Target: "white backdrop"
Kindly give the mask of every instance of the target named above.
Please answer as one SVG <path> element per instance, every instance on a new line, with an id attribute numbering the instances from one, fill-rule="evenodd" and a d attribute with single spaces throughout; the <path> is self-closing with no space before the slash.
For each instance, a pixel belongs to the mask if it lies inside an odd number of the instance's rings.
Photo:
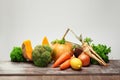
<path id="1" fill-rule="evenodd" d="M 120 48 L 120 40 L 119 36 L 120 32 L 120 0 L 0 0 L 0 60 L 10 60 L 9 56 L 10 52 L 14 46 L 21 46 L 22 42 L 27 39 L 29 39 L 32 41 L 32 45 L 33 47 L 38 44 L 41 44 L 42 39 L 45 35 L 46 36 L 48 37 L 49 41 L 51 41 L 57 38 L 60 39 L 68 27 L 74 30 L 77 35 L 83 34 L 83 37 L 91 37 L 97 45 L 99 43 L 105 44 L 109 46 L 111 46 L 112 51 L 109 55 L 111 59 L 120 59 Z M 71 33 L 69 33 L 66 38 L 66 39 L 74 42 L 79 43 Z"/>

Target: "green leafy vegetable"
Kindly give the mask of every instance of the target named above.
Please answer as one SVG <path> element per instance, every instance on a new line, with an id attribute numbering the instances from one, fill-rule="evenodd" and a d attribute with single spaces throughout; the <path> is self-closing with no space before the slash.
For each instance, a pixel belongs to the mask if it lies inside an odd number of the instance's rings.
<path id="1" fill-rule="evenodd" d="M 25 62 L 26 60 L 23 56 L 21 47 L 14 47 L 12 51 L 11 50 L 10 55 L 11 61 L 16 62 Z"/>
<path id="2" fill-rule="evenodd" d="M 109 56 L 108 55 L 111 51 L 111 47 L 106 47 L 108 46 L 101 44 L 97 44 L 99 45 L 92 44 L 92 47 L 95 52 L 107 63 L 109 62 Z M 98 64 L 98 62 L 96 60 L 92 59 L 91 58 L 91 63 L 94 64 Z"/>
<path id="3" fill-rule="evenodd" d="M 111 51 L 111 47 L 109 47 L 105 46 L 107 45 L 101 44 L 96 45 L 92 43 L 93 40 L 92 39 L 87 37 L 87 38 L 84 39 L 85 43 L 86 41 L 91 47 L 92 45 L 93 50 L 107 63 L 109 62 L 109 56 L 108 55 Z M 99 64 L 98 61 L 95 60 L 91 58 L 91 64 Z"/>
<path id="4" fill-rule="evenodd" d="M 88 45 L 92 45 L 91 44 L 93 40 L 91 38 L 87 37 L 84 39 L 85 40 L 83 41 L 88 43 Z"/>

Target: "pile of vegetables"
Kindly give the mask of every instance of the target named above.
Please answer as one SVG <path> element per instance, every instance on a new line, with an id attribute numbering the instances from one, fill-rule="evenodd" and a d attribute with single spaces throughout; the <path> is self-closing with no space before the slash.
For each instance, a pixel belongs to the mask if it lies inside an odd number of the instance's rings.
<path id="1" fill-rule="evenodd" d="M 43 67 L 47 67 L 48 65 L 52 60 L 52 50 L 50 46 L 49 47 L 49 43 L 46 36 L 45 38 L 44 36 L 42 43 L 42 45 L 38 45 L 33 49 L 32 50 L 32 45 L 30 40 L 27 40 L 23 41 L 22 46 L 20 47 L 13 47 L 13 49 L 10 53 L 10 57 L 12 62 L 33 62 L 35 66 Z"/>
<path id="2" fill-rule="evenodd" d="M 85 38 L 84 41 L 81 34 L 79 38 L 71 29 L 71 31 L 75 36 L 82 44 L 81 46 L 84 53 L 88 55 L 88 57 L 89 55 L 91 59 L 91 63 L 98 64 L 99 62 L 100 65 L 107 66 L 108 58 L 108 53 L 112 52 L 111 51 L 111 50 L 110 46 L 108 49 L 106 45 L 103 46 L 102 44 L 98 44 L 101 46 L 96 46 L 93 44 L 92 46 L 91 43 L 92 42 L 91 38 Z M 97 61 L 97 63 L 94 62 Z"/>
<path id="3" fill-rule="evenodd" d="M 108 46 L 104 44 L 100 44 L 94 45 L 96 44 L 92 43 L 94 41 L 90 38 L 87 37 L 83 40 L 86 42 L 90 45 L 91 45 L 94 51 L 107 63 L 109 62 L 109 56 L 108 55 L 111 51 L 111 47 L 106 47 Z M 97 61 L 91 58 L 91 64 L 99 64 Z"/>
<path id="4" fill-rule="evenodd" d="M 88 66 L 92 64 L 94 64 L 106 66 L 109 61 L 109 57 L 108 55 L 111 51 L 111 47 L 107 47 L 107 45 L 103 44 L 97 44 L 99 45 L 94 44 L 92 39 L 87 37 L 84 40 L 82 37 L 82 35 L 81 35 L 78 37 L 72 30 L 68 29 L 67 30 L 63 36 L 62 39 L 57 39 L 51 42 L 51 45 L 49 42 L 46 36 L 43 39 L 42 44 L 37 45 L 33 48 L 30 40 L 24 40 L 21 47 L 13 47 L 13 49 L 10 53 L 10 55 L 11 61 L 16 62 L 29 62 L 27 61 L 33 62 L 34 65 L 40 67 L 46 67 L 50 64 L 53 63 L 51 67 L 54 68 L 59 67 L 61 70 L 66 69 L 70 67 L 72 67 L 70 62 L 71 62 L 72 59 L 75 58 L 79 59 L 82 63 L 81 66 L 83 67 Z M 81 43 L 82 44 L 71 43 L 73 42 L 67 41 L 65 39 L 66 34 L 67 36 L 68 31 L 71 31 L 74 35 Z"/>
<path id="5" fill-rule="evenodd" d="M 75 36 L 82 44 L 80 47 L 74 47 L 76 45 L 72 45 L 72 47 L 73 47 L 71 52 L 69 51 L 67 51 L 67 52 L 60 48 L 59 48 L 62 44 L 62 46 L 65 45 L 63 46 L 67 45 L 64 43 L 68 42 L 64 40 L 66 39 L 62 39 L 60 40 L 54 41 L 55 44 L 59 44 L 59 46 L 57 46 L 54 48 L 52 49 L 56 51 L 63 51 L 65 51 L 61 53 L 62 55 L 56 59 L 52 67 L 55 68 L 60 66 L 60 69 L 66 69 L 70 67 L 71 66 L 70 63 L 71 59 L 75 57 L 81 60 L 82 62 L 82 66 L 89 66 L 91 64 L 99 64 L 105 66 L 107 66 L 107 63 L 109 59 L 108 58 L 108 52 L 109 54 L 111 50 L 110 46 L 108 49 L 106 45 L 99 44 L 99 46 L 91 45 L 92 40 L 89 38 L 85 38 L 83 41 L 82 34 L 79 38 L 71 29 L 71 31 Z M 56 53 L 59 54 L 60 52 L 57 53 L 58 52 L 54 52 Z M 68 50 L 68 48 L 66 49 L 65 47 L 64 49 Z M 57 47 L 57 50 L 56 49 Z"/>

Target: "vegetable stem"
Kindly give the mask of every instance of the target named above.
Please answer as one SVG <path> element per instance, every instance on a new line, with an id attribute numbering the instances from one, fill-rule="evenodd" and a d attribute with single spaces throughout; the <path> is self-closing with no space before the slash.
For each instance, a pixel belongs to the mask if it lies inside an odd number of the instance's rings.
<path id="1" fill-rule="evenodd" d="M 80 37 L 77 36 L 73 30 L 70 30 L 77 39 L 83 44 L 84 42 L 82 36 L 82 34 L 80 34 Z"/>
<path id="2" fill-rule="evenodd" d="M 69 31 L 71 29 L 68 28 L 64 34 L 62 38 L 63 39 L 65 39 L 65 37 Z"/>
<path id="3" fill-rule="evenodd" d="M 76 38 L 80 41 L 80 38 L 75 34 L 73 30 L 70 30 Z"/>

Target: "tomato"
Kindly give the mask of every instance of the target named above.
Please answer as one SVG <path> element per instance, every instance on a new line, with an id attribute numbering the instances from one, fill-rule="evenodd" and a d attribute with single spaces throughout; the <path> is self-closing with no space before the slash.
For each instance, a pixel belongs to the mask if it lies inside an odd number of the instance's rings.
<path id="1" fill-rule="evenodd" d="M 77 57 L 82 61 L 82 66 L 89 66 L 90 62 L 90 57 L 86 54 L 83 52 Z"/>
<path id="2" fill-rule="evenodd" d="M 63 54 L 67 52 L 69 53 L 72 52 L 72 44 L 69 42 L 65 42 L 65 44 L 56 43 L 52 45 L 53 52 L 52 55 L 54 61 L 55 61 Z"/>

